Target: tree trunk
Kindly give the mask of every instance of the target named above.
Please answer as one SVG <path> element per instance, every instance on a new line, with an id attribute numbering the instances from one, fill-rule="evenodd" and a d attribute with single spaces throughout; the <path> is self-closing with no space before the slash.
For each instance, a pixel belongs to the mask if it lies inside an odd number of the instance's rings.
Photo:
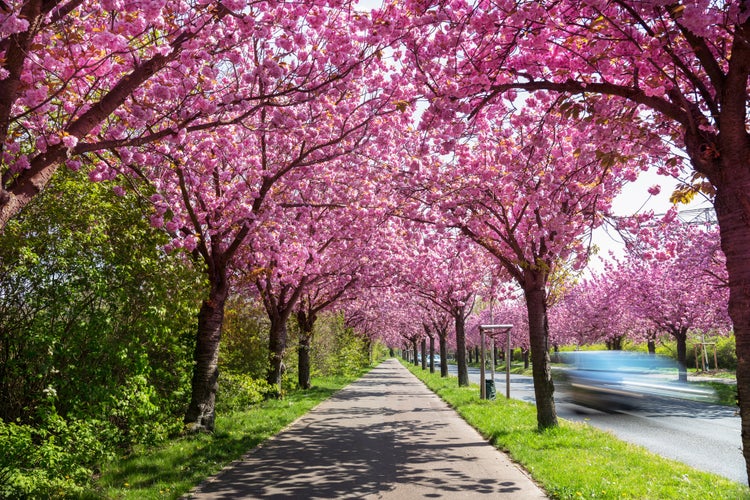
<path id="1" fill-rule="evenodd" d="M 554 385 L 552 379 L 548 343 L 549 332 L 548 327 L 545 279 L 543 272 L 531 270 L 527 270 L 524 274 L 525 281 L 524 292 L 527 306 L 532 366 L 537 412 L 537 421 L 539 430 L 557 426 L 558 423 L 554 398 Z"/>
<path id="2" fill-rule="evenodd" d="M 434 336 L 431 335 L 429 338 L 430 348 L 429 347 L 430 353 L 430 373 L 434 373 L 435 371 L 434 356 L 435 352 L 434 345 Z"/>
<path id="3" fill-rule="evenodd" d="M 527 370 L 529 367 L 529 350 L 527 349 L 522 348 L 521 351 L 522 351 L 522 355 L 524 366 L 524 370 Z"/>
<path id="4" fill-rule="evenodd" d="M 308 313 L 303 310 L 298 310 L 296 314 L 297 320 L 300 330 L 298 353 L 298 380 L 299 386 L 303 389 L 310 389 L 311 385 L 311 358 L 310 356 L 311 342 L 314 332 L 314 327 L 317 316 L 313 313 Z"/>
<path id="5" fill-rule="evenodd" d="M 194 355 L 195 362 L 192 379 L 191 400 L 184 418 L 185 425 L 192 431 L 213 431 L 215 420 L 215 401 L 219 375 L 218 364 L 219 348 L 224 315 L 224 311 L 229 289 L 227 282 L 225 270 L 219 270 L 215 276 L 209 277 L 211 286 L 208 299 L 204 300 L 198 315 L 198 325 L 197 340 Z"/>
<path id="6" fill-rule="evenodd" d="M 423 337 L 421 341 L 422 362 L 421 363 L 422 370 L 426 370 L 427 366 L 427 362 L 426 343 L 426 338 Z"/>
<path id="7" fill-rule="evenodd" d="M 448 353 L 447 348 L 447 332 L 440 332 L 439 337 L 440 362 L 440 366 L 441 378 L 445 378 L 448 377 L 448 363 L 447 357 Z"/>
<path id="8" fill-rule="evenodd" d="M 729 289 L 728 309 L 735 335 L 737 362 L 736 373 L 742 432 L 742 446 L 748 478 L 750 475 L 750 203 L 750 140 L 747 129 L 747 82 L 750 71 L 750 50 L 744 37 L 750 23 L 746 22 L 738 26 L 731 50 L 731 56 L 725 77 L 721 78 L 715 102 L 720 104 L 719 115 L 716 120 L 720 133 L 716 134 L 697 128 L 685 127 L 685 145 L 694 169 L 707 177 L 715 189 L 714 208 L 716 212 L 721 238 L 721 248 L 725 255 Z"/>
<path id="9" fill-rule="evenodd" d="M 269 369 L 267 377 L 267 381 L 270 385 L 278 387 L 279 395 L 281 395 L 282 387 L 282 376 L 285 370 L 283 359 L 286 353 L 287 339 L 287 331 L 286 316 L 282 317 L 278 314 L 270 315 L 269 350 Z"/>
<path id="10" fill-rule="evenodd" d="M 373 345 L 371 340 L 369 337 L 365 337 L 363 344 L 363 353 L 367 358 L 369 367 L 372 364 L 373 358 Z"/>
<path id="11" fill-rule="evenodd" d="M 606 340 L 605 339 L 605 344 L 608 350 L 618 351 L 622 350 L 622 344 L 623 336 L 615 336 L 611 338 Z"/>
<path id="12" fill-rule="evenodd" d="M 734 144 L 734 148 L 722 147 L 722 174 L 711 179 L 717 191 L 714 203 L 721 235 L 721 247 L 726 257 L 729 285 L 729 314 L 733 324 L 736 342 L 737 368 L 736 373 L 742 432 L 742 445 L 748 476 L 750 478 L 750 257 L 750 202 L 747 197 L 750 192 L 750 165 L 748 165 L 748 148 L 746 134 L 743 127 L 737 135 L 743 137 L 743 144 Z M 732 150 L 738 154 L 731 156 L 726 153 Z"/>
<path id="13" fill-rule="evenodd" d="M 305 335 L 300 335 L 298 349 L 298 382 L 301 389 L 311 389 L 311 360 L 310 356 L 311 336 Z"/>
<path id="14" fill-rule="evenodd" d="M 456 356 L 458 375 L 458 384 L 460 387 L 469 386 L 468 366 L 466 357 L 467 351 L 466 346 L 464 308 L 458 308 L 452 312 L 453 314 L 455 322 L 456 344 L 457 348 L 456 352 Z"/>
<path id="15" fill-rule="evenodd" d="M 648 352 L 651 356 L 656 354 L 656 343 L 655 338 L 648 338 L 647 341 L 647 346 Z"/>
<path id="16" fill-rule="evenodd" d="M 414 366 L 418 366 L 419 365 L 418 348 L 417 340 L 418 339 L 414 338 L 411 341 L 414 355 L 413 362 Z"/>
<path id="17" fill-rule="evenodd" d="M 674 329 L 671 333 L 675 337 L 677 344 L 677 359 L 679 367 L 679 375 L 678 380 L 681 382 L 687 382 L 687 328 L 683 327 Z"/>

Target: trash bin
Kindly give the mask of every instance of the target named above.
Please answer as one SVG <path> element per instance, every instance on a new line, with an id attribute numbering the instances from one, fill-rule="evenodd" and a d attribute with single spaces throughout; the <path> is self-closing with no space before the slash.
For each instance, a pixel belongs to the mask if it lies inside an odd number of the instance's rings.
<path id="1" fill-rule="evenodd" d="M 485 388 L 486 398 L 489 400 L 495 400 L 496 398 L 496 392 L 494 380 L 489 379 L 485 379 Z"/>

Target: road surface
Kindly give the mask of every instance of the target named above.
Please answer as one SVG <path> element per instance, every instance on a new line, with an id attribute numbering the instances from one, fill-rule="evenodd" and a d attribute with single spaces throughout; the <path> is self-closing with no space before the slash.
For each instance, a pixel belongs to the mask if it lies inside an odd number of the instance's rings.
<path id="1" fill-rule="evenodd" d="M 623 440 L 640 445 L 664 457 L 680 461 L 697 469 L 715 473 L 744 484 L 748 484 L 741 447 L 741 421 L 733 407 L 678 400 L 667 403 L 647 402 L 635 410 L 606 413 L 573 404 L 562 388 L 556 386 L 555 400 L 558 416 L 573 421 L 584 421 L 594 426 L 611 432 Z M 535 402 L 532 377 L 511 375 L 511 398 Z M 506 391 L 505 373 L 496 373 L 495 382 L 497 397 L 505 397 Z M 470 368 L 470 381 L 479 384 L 479 368 Z M 456 365 L 449 365 L 449 374 L 456 375 Z M 486 377 L 490 377 L 489 370 Z"/>

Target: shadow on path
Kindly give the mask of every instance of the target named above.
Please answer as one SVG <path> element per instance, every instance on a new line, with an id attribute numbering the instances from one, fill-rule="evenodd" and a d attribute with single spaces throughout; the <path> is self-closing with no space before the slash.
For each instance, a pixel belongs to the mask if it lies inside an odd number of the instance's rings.
<path id="1" fill-rule="evenodd" d="M 395 360 L 389 360 L 317 407 L 284 431 L 198 488 L 191 497 L 216 499 L 257 498 L 281 499 L 298 498 L 473 498 L 478 496 L 524 498 L 545 498 L 540 490 L 501 453 L 491 446 Z"/>

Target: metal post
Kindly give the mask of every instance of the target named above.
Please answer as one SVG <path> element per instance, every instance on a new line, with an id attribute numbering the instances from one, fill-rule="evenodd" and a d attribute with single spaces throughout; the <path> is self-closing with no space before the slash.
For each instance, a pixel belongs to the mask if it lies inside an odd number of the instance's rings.
<path id="1" fill-rule="evenodd" d="M 490 336 L 491 354 L 490 352 L 491 366 L 490 370 L 491 372 L 491 378 L 493 387 L 495 383 L 494 346 L 495 332 L 490 332 Z M 494 323 L 493 307 L 494 297 L 490 294 L 489 307 L 489 316 L 490 324 Z"/>
<path id="2" fill-rule="evenodd" d="M 480 342 L 481 346 L 480 365 L 480 399 L 487 399 L 486 389 L 485 374 L 485 333 L 484 329 L 480 327 Z"/>
<path id="3" fill-rule="evenodd" d="M 511 354 L 511 330 L 510 327 L 507 331 L 507 341 L 506 364 L 506 399 L 510 399 L 510 376 Z"/>
<path id="4" fill-rule="evenodd" d="M 482 389 L 480 392 L 483 398 L 487 398 L 485 384 L 485 333 L 489 332 L 492 343 L 492 366 L 491 370 L 493 383 L 494 384 L 495 369 L 494 364 L 494 348 L 495 336 L 505 332 L 507 336 L 506 367 L 506 397 L 510 399 L 510 360 L 511 342 L 510 335 L 513 325 L 511 324 L 499 324 L 497 325 L 480 325 L 480 340 L 482 344 L 481 377 Z"/>
<path id="5" fill-rule="evenodd" d="M 494 336 L 490 336 L 490 345 L 491 353 L 490 351 L 491 369 L 491 380 L 493 380 L 494 382 L 495 376 L 495 340 Z"/>

